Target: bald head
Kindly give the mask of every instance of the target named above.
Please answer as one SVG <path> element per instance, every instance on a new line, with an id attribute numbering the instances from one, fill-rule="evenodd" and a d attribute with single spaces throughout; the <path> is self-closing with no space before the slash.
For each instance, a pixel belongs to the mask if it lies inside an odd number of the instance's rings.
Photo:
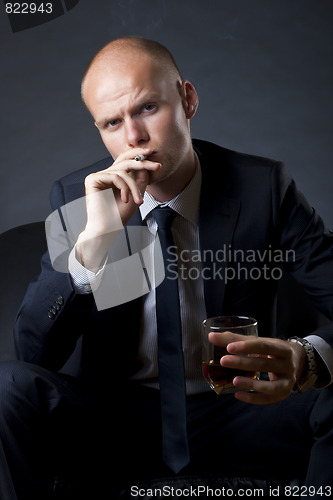
<path id="1" fill-rule="evenodd" d="M 166 47 L 155 41 L 139 37 L 125 37 L 111 41 L 100 50 L 92 59 L 86 71 L 82 80 L 81 91 L 82 98 L 85 103 L 85 91 L 88 84 L 95 81 L 98 77 L 106 74 L 121 66 L 123 67 L 127 64 L 135 64 L 135 62 L 144 59 L 149 59 L 158 68 L 164 72 L 166 76 L 176 79 L 180 82 L 182 79 L 178 68 L 172 55 Z"/>

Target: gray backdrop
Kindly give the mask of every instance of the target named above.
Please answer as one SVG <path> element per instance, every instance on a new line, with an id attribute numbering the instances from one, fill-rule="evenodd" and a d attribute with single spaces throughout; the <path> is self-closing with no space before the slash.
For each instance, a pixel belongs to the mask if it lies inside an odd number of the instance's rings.
<path id="1" fill-rule="evenodd" d="M 50 212 L 48 198 L 51 183 L 57 178 L 106 156 L 106 152 L 90 117 L 80 101 L 80 79 L 90 59 L 99 48 L 113 38 L 129 34 L 151 37 L 167 45 L 173 53 L 186 78 L 196 86 L 200 99 L 199 111 L 192 124 L 193 136 L 214 141 L 228 148 L 275 158 L 284 161 L 310 202 L 323 216 L 328 226 L 333 229 L 332 193 L 333 175 L 331 166 L 333 157 L 332 122 L 333 1 L 329 0 L 81 0 L 75 8 L 53 21 L 28 30 L 13 34 L 3 9 L 0 16 L 1 45 L 1 134 L 0 233 L 18 225 L 45 219 Z"/>

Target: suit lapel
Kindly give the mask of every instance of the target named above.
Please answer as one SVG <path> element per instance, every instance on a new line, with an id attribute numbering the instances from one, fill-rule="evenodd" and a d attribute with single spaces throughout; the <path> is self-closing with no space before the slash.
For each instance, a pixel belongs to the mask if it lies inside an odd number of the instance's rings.
<path id="1" fill-rule="evenodd" d="M 225 195 L 232 189 L 231 177 L 227 175 L 228 169 L 221 157 L 221 163 L 217 165 L 216 157 L 212 158 L 208 155 L 196 149 L 199 156 L 202 170 L 202 183 L 200 203 L 199 231 L 200 247 L 202 258 L 202 267 L 208 271 L 204 275 L 210 279 L 204 279 L 204 292 L 207 317 L 221 315 L 225 289 L 225 272 L 228 265 L 228 250 L 232 240 L 236 225 L 241 202 Z"/>

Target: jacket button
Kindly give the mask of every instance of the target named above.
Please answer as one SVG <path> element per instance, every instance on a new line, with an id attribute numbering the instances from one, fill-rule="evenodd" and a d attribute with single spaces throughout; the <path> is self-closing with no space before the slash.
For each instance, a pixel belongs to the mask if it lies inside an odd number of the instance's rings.
<path id="1" fill-rule="evenodd" d="M 56 301 L 57 304 L 61 306 L 62 304 L 63 306 L 64 300 L 62 296 L 59 296 Z"/>
<path id="2" fill-rule="evenodd" d="M 55 315 L 51 309 L 48 311 L 48 316 L 50 319 L 54 319 Z"/>

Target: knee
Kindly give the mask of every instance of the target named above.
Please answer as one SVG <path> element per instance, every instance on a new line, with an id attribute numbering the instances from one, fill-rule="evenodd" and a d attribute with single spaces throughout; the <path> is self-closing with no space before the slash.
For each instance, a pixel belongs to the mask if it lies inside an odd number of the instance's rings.
<path id="1" fill-rule="evenodd" d="M 20 361 L 5 361 L 0 363 L 0 397 L 2 398 L 6 390 L 10 389 L 15 381 L 16 375 L 19 369 Z"/>
<path id="2" fill-rule="evenodd" d="M 16 374 L 18 369 L 19 369 L 17 365 L 20 362 L 14 361 L 0 362 L 0 427 L 3 427 L 4 422 L 10 419 L 12 415 L 17 409 L 17 387 L 15 383 Z"/>

